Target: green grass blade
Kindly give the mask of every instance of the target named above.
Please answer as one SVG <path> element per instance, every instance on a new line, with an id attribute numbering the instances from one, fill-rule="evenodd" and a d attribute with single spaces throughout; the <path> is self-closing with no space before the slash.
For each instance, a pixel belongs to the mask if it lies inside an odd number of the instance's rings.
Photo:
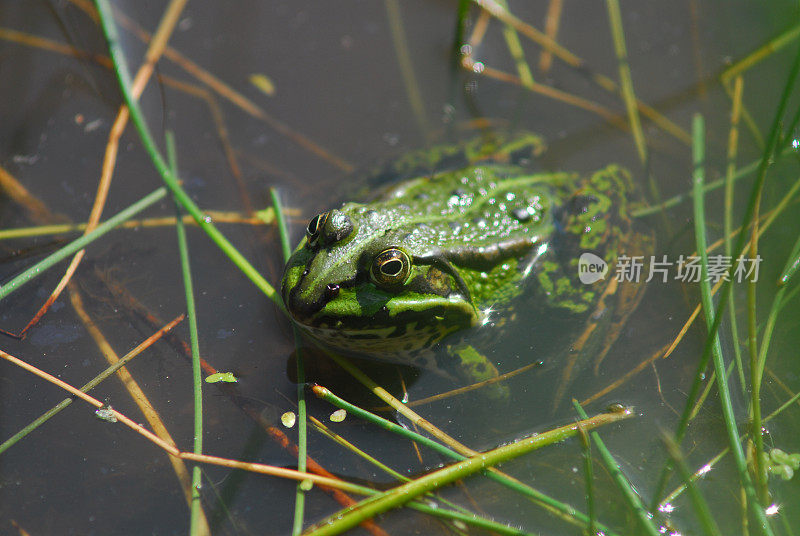
<path id="1" fill-rule="evenodd" d="M 346 410 L 350 414 L 382 428 L 418 443 L 452 460 L 462 461 L 468 458 L 427 437 L 419 434 L 352 404 L 342 399 L 323 386 L 315 385 L 312 390 L 316 396 L 336 406 Z M 568 521 L 572 519 L 577 520 L 582 526 L 588 526 L 592 523 L 590 518 L 576 509 L 520 482 L 512 480 L 494 472 L 485 472 L 485 476 L 527 497 L 554 514 Z M 616 536 L 614 532 L 600 523 L 596 523 L 597 528 L 610 536 Z"/>
<path id="2" fill-rule="evenodd" d="M 723 222 L 724 238 L 724 251 L 726 256 L 733 258 L 732 248 L 734 193 L 734 184 L 733 177 L 736 171 L 736 159 L 738 152 L 739 124 L 742 109 L 743 81 L 742 77 L 736 77 L 732 97 L 731 127 L 729 132 L 727 161 L 725 181 L 724 202 L 724 218 Z M 739 331 L 733 292 L 733 287 L 729 287 L 729 320 L 731 328 L 731 338 L 734 351 L 734 359 L 742 395 L 746 396 L 746 383 L 739 341 Z M 711 386 L 712 382 L 707 385 Z"/>
<path id="3" fill-rule="evenodd" d="M 396 0 L 384 0 L 385 7 L 395 51 L 407 94 L 418 128 L 427 141 L 430 137 L 431 131 L 419 85 L 413 67 L 400 11 L 400 2 Z"/>
<path id="4" fill-rule="evenodd" d="M 275 188 L 270 188 L 270 194 L 276 217 L 276 221 L 284 262 L 287 262 L 292 252 L 288 230 L 285 218 L 285 215 L 282 210 L 282 205 L 279 194 Z"/>
<path id="5" fill-rule="evenodd" d="M 693 198 L 693 191 L 691 191 L 676 195 L 658 204 L 637 209 L 632 211 L 632 217 L 639 218 L 649 216 L 659 213 L 668 208 L 671 208 Z M 761 165 L 761 158 L 739 168 L 730 179 L 734 183 L 758 171 Z M 703 190 L 703 194 L 716 190 L 725 185 L 728 177 L 706 183 Z M 780 158 L 788 155 L 792 153 L 793 149 L 789 147 L 777 153 L 776 158 Z"/>
<path id="6" fill-rule="evenodd" d="M 53 253 L 41 261 L 33 265 L 15 277 L 0 288 L 0 301 L 43 273 L 59 262 L 71 256 L 85 247 L 117 226 L 158 202 L 167 195 L 167 188 L 161 187 L 130 206 L 98 226 L 95 230 L 71 242 Z"/>
<path id="7" fill-rule="evenodd" d="M 0 444 L 0 455 L 20 440 L 71 404 L 73 400 L 72 398 L 67 398 L 37 418 L 7 440 Z M 144 343 L 139 345 L 84 385 L 78 390 L 87 393 L 136 357 L 141 354 L 149 345 Z M 176 325 L 184 319 L 181 315 L 148 339 L 145 343 L 154 337 L 160 338 L 164 334 L 172 329 Z"/>
<path id="8" fill-rule="evenodd" d="M 693 123 L 693 156 L 695 165 L 694 172 L 695 180 L 691 197 L 694 201 L 695 217 L 695 226 L 702 226 L 702 234 L 697 237 L 697 247 L 702 249 L 703 258 L 707 261 L 703 207 L 702 203 L 698 206 L 698 197 L 702 200 L 704 183 L 703 178 L 704 146 L 702 117 Z M 697 363 L 691 385 L 688 391 L 685 404 L 674 433 L 674 442 L 679 445 L 683 439 L 694 413 L 695 401 L 700 393 L 706 371 L 711 354 L 704 351 Z M 654 511 L 662 499 L 661 495 L 664 491 L 673 467 L 672 463 L 669 459 L 663 467 L 654 490 L 651 507 Z M 713 301 L 709 310 L 707 304 L 703 302 L 707 320 L 713 307 Z"/>
<path id="9" fill-rule="evenodd" d="M 297 469 L 301 472 L 306 472 L 307 466 L 307 411 L 305 396 L 305 375 L 303 355 L 299 345 L 301 341 L 296 327 L 292 325 L 295 342 L 295 348 L 297 383 L 298 431 L 298 456 Z M 276 189 L 271 188 L 270 192 L 276 219 L 284 261 L 288 261 L 292 252 L 289 239 L 288 230 L 279 195 Z M 302 483 L 298 483 L 296 490 L 294 516 L 292 534 L 296 536 L 302 532 L 304 516 L 305 496 L 305 491 L 302 487 Z"/>
<path id="10" fill-rule="evenodd" d="M 800 68 L 800 46 L 796 53 L 777 108 L 770 132 L 770 137 L 758 166 L 757 177 L 752 186 L 746 209 L 733 251 L 738 253 L 743 251 L 748 230 L 753 220 L 760 192 L 766 178 L 766 172 L 774 157 L 780 136 L 780 124 Z M 733 263 L 720 290 L 720 298 L 713 315 L 699 363 L 701 365 L 708 361 L 717 340 L 717 334 L 722 318 L 722 313 L 727 305 L 732 274 L 735 263 Z M 746 464 L 742 448 L 738 441 L 733 441 L 733 437 L 739 437 L 735 427 L 727 426 L 733 456 L 744 483 L 752 484 L 746 471 Z M 754 500 L 749 503 L 758 522 L 758 527 L 763 534 L 772 534 L 762 507 Z M 686 418 L 691 410 L 687 407 L 692 405 L 697 393 L 692 390 L 687 398 L 687 404 L 675 434 L 676 440 L 679 444 L 688 422 Z M 666 467 L 656 489 L 654 500 L 658 501 L 668 471 Z M 724 365 L 717 370 L 717 382 L 727 386 L 727 379 L 724 373 Z M 725 391 L 719 395 L 726 411 L 730 410 L 729 392 Z M 695 186 L 692 197 L 696 198 L 705 192 L 707 188 Z M 702 119 L 695 122 L 695 126 L 702 128 Z M 749 498 L 753 490 L 745 486 Z M 697 382 L 696 376 L 693 388 Z M 730 425 L 734 423 L 725 421 Z"/>
<path id="11" fill-rule="evenodd" d="M 606 3 L 615 51 L 617 58 L 621 89 L 631 129 L 640 160 L 644 165 L 648 160 L 648 153 L 637 105 L 630 68 L 628 61 L 620 8 L 618 0 L 607 0 Z M 655 201 L 659 197 L 654 197 Z"/>
<path id="12" fill-rule="evenodd" d="M 785 288 L 787 284 L 800 266 L 800 235 L 794 245 L 784 268 L 778 280 L 778 285 Z"/>
<path id="13" fill-rule="evenodd" d="M 580 426 L 579 434 L 584 462 L 584 471 L 587 505 L 587 513 L 589 517 L 588 534 L 593 535 L 598 534 L 596 515 L 594 489 L 594 476 L 590 438 L 587 432 Z"/>
<path id="14" fill-rule="evenodd" d="M 736 62 L 722 73 L 721 78 L 723 82 L 729 81 L 735 76 L 744 72 L 760 62 L 763 59 L 789 45 L 793 41 L 800 37 L 800 24 L 795 24 L 789 29 L 749 54 L 744 58 Z"/>
<path id="15" fill-rule="evenodd" d="M 530 68 L 525 58 L 524 51 L 519 36 L 514 28 L 510 24 L 504 23 L 503 34 L 508 49 L 514 61 L 520 80 L 524 86 L 531 87 L 534 81 Z M 506 0 L 498 0 L 496 2 L 508 12 L 508 6 Z"/>
<path id="16" fill-rule="evenodd" d="M 696 513 L 705 533 L 710 536 L 722 536 L 718 526 L 711 513 L 707 503 L 694 482 L 693 476 L 691 472 L 688 468 L 678 446 L 670 436 L 664 434 L 663 439 L 670 457 L 680 473 L 690 497 Z"/>
<path id="17" fill-rule="evenodd" d="M 597 448 L 601 459 L 612 478 L 620 490 L 627 504 L 638 520 L 641 527 L 648 536 L 661 536 L 658 528 L 653 521 L 652 517 L 642 502 L 641 499 L 627 478 L 620 469 L 618 464 L 606 447 L 604 443 L 597 432 L 591 432 L 590 436 Z M 573 400 L 573 404 L 578 414 L 581 419 L 587 419 L 586 413 L 577 401 Z"/>
<path id="18" fill-rule="evenodd" d="M 188 244 L 180 207 L 176 202 L 176 228 L 178 247 L 186 302 L 192 360 L 193 387 L 194 423 L 193 453 L 202 455 L 203 423 L 202 382 L 202 372 L 200 362 L 199 343 L 196 311 L 191 272 Z M 200 489 L 202 482 L 201 466 L 196 463 L 193 468 L 192 477 L 190 527 L 190 535 L 194 536 L 203 532 L 203 517 Z M 177 178 L 177 157 L 173 133 L 167 130 L 166 135 L 167 152 L 171 171 Z"/>
<path id="19" fill-rule="evenodd" d="M 701 298 L 709 332 L 703 358 L 711 352 L 723 417 L 728 435 L 729 444 L 740 479 L 754 516 L 758 522 L 758 527 L 762 534 L 771 535 L 771 530 L 763 508 L 757 498 L 754 486 L 749 474 L 738 431 L 727 382 L 727 377 L 718 335 L 719 325 L 728 289 L 723 286 L 719 304 L 715 309 L 711 295 L 710 285 L 708 279 L 708 259 L 706 251 L 705 220 L 703 197 L 705 142 L 703 117 L 698 114 L 693 119 L 693 146 L 694 168 L 693 176 L 695 229 L 697 249 L 701 257 Z M 739 242 L 733 251 L 741 251 L 745 234 L 740 231 Z M 752 197 L 750 205 L 755 205 Z M 743 224 L 743 231 L 747 226 Z"/>
<path id="20" fill-rule="evenodd" d="M 304 533 L 308 536 L 333 536 L 355 527 L 360 523 L 389 510 L 400 506 L 417 497 L 493 466 L 516 458 L 532 451 L 563 440 L 576 434 L 578 429 L 574 423 L 553 430 L 525 438 L 480 454 L 439 470 L 429 473 L 424 476 L 362 501 L 356 505 L 330 517 Z M 588 430 L 630 416 L 628 412 L 600 414 L 591 420 L 587 420 L 582 423 Z"/>
<path id="21" fill-rule="evenodd" d="M 155 142 L 152 137 L 137 102 L 133 99 L 130 89 L 130 75 L 124 55 L 119 44 L 119 40 L 108 0 L 94 0 L 106 39 L 124 100 L 128 107 L 131 119 L 147 152 L 165 184 L 170 190 L 181 207 L 190 214 L 209 237 L 248 278 L 283 312 L 284 307 L 274 289 L 214 225 L 183 189 L 159 152 Z"/>

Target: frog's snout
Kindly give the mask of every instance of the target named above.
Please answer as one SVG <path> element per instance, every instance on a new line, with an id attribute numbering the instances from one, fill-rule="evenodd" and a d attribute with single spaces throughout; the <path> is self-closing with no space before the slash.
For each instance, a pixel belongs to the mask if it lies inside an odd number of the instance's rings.
<path id="1" fill-rule="evenodd" d="M 288 294 L 284 288 L 283 296 L 283 300 L 287 310 L 293 319 L 300 324 L 307 324 L 309 319 L 319 307 L 314 307 L 314 304 L 308 302 L 301 297 L 297 291 L 299 289 L 295 288 L 288 292 Z"/>
<path id="2" fill-rule="evenodd" d="M 313 292 L 309 300 L 309 296 L 302 292 L 302 285 L 296 285 L 289 291 L 284 287 L 282 293 L 282 297 L 287 310 L 295 321 L 304 325 L 312 325 L 314 316 L 329 302 L 338 296 L 340 289 L 339 284 L 327 284 L 325 288 L 318 292 Z"/>

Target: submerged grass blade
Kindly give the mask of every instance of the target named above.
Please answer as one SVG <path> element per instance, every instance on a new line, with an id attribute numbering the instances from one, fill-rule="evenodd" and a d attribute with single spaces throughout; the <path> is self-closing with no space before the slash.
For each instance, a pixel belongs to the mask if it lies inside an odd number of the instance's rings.
<path id="1" fill-rule="evenodd" d="M 637 209 L 632 211 L 632 216 L 636 218 L 648 216 L 658 213 L 666 209 L 676 206 L 694 197 L 693 191 L 689 191 L 684 193 L 676 195 L 658 204 Z M 759 171 L 761 164 L 761 158 L 739 168 L 729 180 L 734 183 L 750 175 L 755 172 Z M 705 184 L 703 190 L 704 194 L 724 186 L 729 179 L 726 177 Z M 775 158 L 786 156 L 792 152 L 792 148 L 786 148 L 776 154 Z"/>
<path id="2" fill-rule="evenodd" d="M 787 261 L 787 263 L 778 279 L 778 285 L 785 288 L 785 287 L 800 266 L 800 235 L 794 245 Z"/>
<path id="3" fill-rule="evenodd" d="M 720 297 L 720 305 L 714 308 L 708 276 L 708 257 L 706 251 L 705 220 L 703 197 L 705 142 L 703 117 L 698 114 L 693 119 L 693 133 L 695 141 L 693 146 L 694 168 L 693 180 L 694 194 L 694 214 L 697 249 L 701 257 L 701 295 L 709 332 L 705 349 L 701 361 L 712 355 L 721 407 L 731 449 L 741 482 L 754 516 L 758 522 L 758 527 L 763 534 L 772 535 L 764 510 L 757 498 L 755 490 L 747 468 L 727 383 L 727 377 L 718 335 L 719 323 L 727 294 L 726 287 Z M 734 251 L 741 251 L 743 244 L 739 242 Z M 740 232 L 739 241 L 743 243 L 744 233 Z M 755 204 L 751 194 L 751 205 Z M 758 196 L 759 188 L 753 193 Z"/>
<path id="4" fill-rule="evenodd" d="M 800 36 L 800 24 L 796 24 L 789 29 L 760 47 L 756 50 L 741 60 L 736 62 L 722 73 L 721 78 L 723 82 L 727 81 L 751 68 L 765 58 L 790 44 Z"/>
<path id="5" fill-rule="evenodd" d="M 305 372 L 303 354 L 300 348 L 300 339 L 297 329 L 293 324 L 292 328 L 295 341 L 295 350 L 297 383 L 298 439 L 297 443 L 298 451 L 297 457 L 298 461 L 297 466 L 299 472 L 307 472 L 307 410 L 305 396 Z M 288 231 L 280 198 L 276 189 L 271 188 L 270 193 L 276 217 L 276 221 L 284 260 L 286 262 L 292 254 Z M 305 492 L 301 481 L 297 486 L 296 490 L 294 516 L 292 532 L 293 536 L 299 535 L 302 531 L 304 518 Z"/>
<path id="6" fill-rule="evenodd" d="M 56 251 L 41 261 L 33 265 L 15 277 L 0 288 L 0 301 L 4 298 L 58 263 L 74 254 L 125 221 L 153 205 L 162 199 L 167 195 L 167 188 L 161 187 L 117 214 L 98 226 L 93 232 L 84 235 Z"/>
<path id="7" fill-rule="evenodd" d="M 395 51 L 400 68 L 406 91 L 417 125 L 423 136 L 427 141 L 430 137 L 431 129 L 428 121 L 423 99 L 421 95 L 420 88 L 413 67 L 400 12 L 400 2 L 396 0 L 384 0 L 386 10 Z"/>
<path id="8" fill-rule="evenodd" d="M 531 86 L 534 81 L 530 68 L 525 58 L 524 52 L 518 35 L 515 29 L 510 24 L 504 24 L 503 31 L 503 35 L 508 49 L 514 61 L 520 80 L 524 86 Z M 497 0 L 499 5 L 508 11 L 508 6 L 506 0 Z"/>
<path id="9" fill-rule="evenodd" d="M 722 536 L 718 526 L 711 513 L 707 503 L 694 482 L 693 476 L 687 466 L 679 447 L 672 438 L 665 434 L 663 438 L 669 455 L 681 475 L 695 510 L 705 534 L 712 536 Z"/>
<path id="10" fill-rule="evenodd" d="M 592 72 L 584 60 L 571 52 L 547 35 L 508 12 L 495 0 L 470 0 L 486 12 L 504 23 L 509 25 L 522 35 L 532 40 L 575 69 L 580 73 L 586 75 L 596 84 L 605 90 L 614 93 L 619 93 L 620 89 L 614 81 L 603 75 Z M 661 128 L 683 142 L 688 144 L 691 140 L 690 136 L 681 128 L 651 107 L 637 100 L 637 105 L 641 113 Z"/>
<path id="11" fill-rule="evenodd" d="M 730 451 L 730 447 L 726 447 L 700 468 L 693 473 L 689 479 L 693 482 L 702 478 L 711 471 L 712 468 Z M 662 512 L 671 506 L 671 503 L 685 491 L 687 486 L 685 481 L 684 482 L 664 498 L 658 506 L 658 511 Z"/>
<path id="12" fill-rule="evenodd" d="M 554 41 L 556 40 L 562 16 L 563 0 L 550 0 L 545 22 L 545 33 L 547 37 Z M 551 52 L 547 50 L 542 50 L 540 57 L 539 68 L 542 73 L 548 73 L 552 64 L 553 56 Z"/>
<path id="13" fill-rule="evenodd" d="M 202 382 L 202 374 L 200 360 L 197 318 L 193 288 L 189 253 L 185 227 L 182 220 L 180 206 L 175 203 L 177 240 L 186 302 L 192 360 L 193 386 L 194 422 L 193 453 L 202 455 L 203 424 Z M 200 492 L 202 481 L 201 467 L 195 463 L 192 474 L 190 529 L 189 533 L 193 536 L 207 532 L 204 522 Z M 171 172 L 178 177 L 177 158 L 174 137 L 171 131 L 166 131 L 166 139 L 167 151 Z"/>
<path id="14" fill-rule="evenodd" d="M 618 464 L 609 450 L 605 447 L 604 443 L 597 432 L 591 432 L 590 437 L 596 446 L 602 461 L 614 481 L 620 490 L 628 506 L 639 521 L 640 526 L 644 529 L 644 533 L 650 536 L 661 536 L 658 528 L 654 523 L 652 517 L 645 507 L 636 491 L 625 475 L 622 472 Z M 577 401 L 573 400 L 574 407 L 580 418 L 585 420 L 588 416 Z"/>
<path id="15" fill-rule="evenodd" d="M 738 130 L 740 116 L 743 90 L 743 78 L 739 75 L 735 80 L 733 94 L 733 104 L 731 112 L 731 127 L 729 132 L 727 162 L 724 199 L 724 249 L 725 255 L 732 258 L 733 215 L 734 197 L 733 177 L 736 170 L 736 158 L 738 151 Z M 732 343 L 734 350 L 734 355 L 740 386 L 743 396 L 746 392 L 746 383 L 739 342 L 739 332 L 732 286 L 729 290 L 729 321 L 731 325 Z"/>
<path id="16" fill-rule="evenodd" d="M 109 366 L 94 378 L 81 387 L 80 391 L 86 393 L 90 391 L 132 360 L 139 355 L 176 326 L 184 320 L 184 315 L 180 315 L 133 349 L 115 363 Z M 0 455 L 12 446 L 71 404 L 73 400 L 72 398 L 67 398 L 43 414 L 21 430 L 0 445 Z"/>
<path id="17" fill-rule="evenodd" d="M 644 164 L 648 161 L 648 153 L 637 105 L 627 53 L 620 9 L 618 0 L 607 0 L 606 3 L 618 65 L 621 91 L 640 161 Z"/>
<path id="18" fill-rule="evenodd" d="M 755 214 L 758 195 L 766 178 L 766 172 L 776 155 L 780 134 L 780 125 L 800 68 L 800 47 L 798 47 L 777 107 L 770 132 L 769 140 L 758 166 L 758 172 L 751 191 L 733 251 L 738 253 L 743 251 L 748 230 Z M 738 432 L 735 427 L 729 392 L 727 390 L 727 381 L 722 360 L 714 360 L 718 385 L 725 385 L 725 390 L 720 389 L 720 397 L 724 412 L 728 414 L 726 425 L 733 456 L 748 498 L 748 504 L 758 522 L 759 530 L 764 534 L 772 534 L 764 511 L 756 499 L 750 478 L 748 474 L 743 449 L 738 440 Z M 708 360 L 717 341 L 717 334 L 722 318 L 722 313 L 727 304 L 734 263 L 729 269 L 721 287 L 720 299 L 714 311 L 700 360 L 701 365 Z M 687 406 L 675 434 L 678 444 L 683 436 L 687 422 L 686 417 L 697 393 L 695 391 L 687 400 Z M 658 497 L 665 483 L 665 470 L 657 487 L 654 499 L 658 502 Z M 694 188 L 693 197 L 704 195 L 705 187 Z M 702 117 L 694 123 L 702 132 Z M 788 195 L 781 203 L 788 202 Z M 693 387 L 698 382 L 696 377 Z"/>

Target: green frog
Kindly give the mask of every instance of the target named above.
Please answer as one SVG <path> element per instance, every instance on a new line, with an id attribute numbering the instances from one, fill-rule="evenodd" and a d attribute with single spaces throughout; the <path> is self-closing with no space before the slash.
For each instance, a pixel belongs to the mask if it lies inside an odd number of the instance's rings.
<path id="1" fill-rule="evenodd" d="M 612 270 L 618 255 L 643 255 L 651 248 L 650 236 L 635 231 L 628 212 L 632 186 L 628 172 L 613 164 L 584 178 L 574 173 L 537 171 L 535 162 L 546 146 L 538 135 L 525 133 L 507 137 L 479 137 L 462 146 L 444 146 L 408 154 L 377 175 L 397 179 L 367 203 L 347 203 L 311 218 L 303 238 L 286 265 L 280 290 L 287 309 L 296 324 L 323 347 L 358 356 L 436 370 L 463 384 L 497 377 L 497 366 L 466 342 L 470 331 L 502 328 L 503 334 L 525 333 L 525 326 L 514 326 L 514 307 L 535 304 L 543 314 L 577 319 L 579 328 L 556 365 L 563 368 L 559 397 L 592 353 L 599 364 L 641 296 L 642 284 L 617 281 Z M 611 269 L 605 278 L 590 285 L 579 282 L 578 259 L 586 251 L 604 259 Z"/>

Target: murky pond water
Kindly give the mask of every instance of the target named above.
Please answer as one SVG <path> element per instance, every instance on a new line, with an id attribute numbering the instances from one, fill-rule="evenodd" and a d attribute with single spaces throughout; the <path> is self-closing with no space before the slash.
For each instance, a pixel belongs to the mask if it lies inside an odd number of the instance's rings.
<path id="1" fill-rule="evenodd" d="M 466 139 L 484 117 L 495 130 L 539 132 L 550 146 L 536 164 L 544 170 L 588 173 L 614 162 L 630 169 L 638 191 L 652 203 L 692 190 L 691 121 L 695 112 L 705 116 L 707 181 L 725 177 L 732 102 L 719 78 L 727 67 L 791 28 L 791 2 L 622 2 L 622 23 L 635 96 L 652 109 L 641 111 L 648 158 L 643 166 L 621 96 L 603 88 L 620 77 L 606 3 L 566 2 L 555 17 L 555 2 L 510 2 L 533 81 L 522 85 L 500 21 L 471 6 L 461 48 L 468 68 L 453 65 L 458 2 L 383 1 L 188 3 L 141 103 L 150 128 L 162 147 L 166 131 L 174 132 L 182 186 L 267 281 L 278 286 L 284 265 L 276 228 L 251 221 L 249 212 L 270 207 L 269 187 L 277 188 L 287 209 L 294 245 L 311 217 L 364 189 L 364 171 L 414 149 Z M 87 221 L 94 201 L 108 139 L 121 99 L 107 62 L 104 38 L 81 2 L 0 3 L 0 167 L 0 229 Z M 137 433 L 98 419 L 87 404 L 77 401 L 0 455 L 1 533 L 60 534 L 180 534 L 188 532 L 189 509 L 167 454 Z M 598 368 L 586 367 L 570 385 L 567 395 L 583 401 L 590 416 L 617 402 L 634 407 L 635 417 L 600 429 L 604 442 L 648 508 L 667 457 L 661 433 L 675 431 L 705 342 L 702 313 L 667 359 L 660 358 L 699 303 L 699 284 L 677 280 L 677 260 L 696 251 L 691 199 L 637 219 L 638 230 L 655 235 L 655 255 L 671 263 L 666 283 L 655 277 Z M 294 468 L 298 459 L 277 431 L 296 444 L 296 430 L 280 426 L 279 415 L 296 409 L 295 348 L 290 326 L 281 313 L 194 225 L 188 231 L 202 355 L 215 369 L 236 374 L 236 386 L 204 385 L 204 446 L 208 455 Z M 138 216 L 146 222 L 111 232 L 90 245 L 72 283 L 23 341 L 3 337 L 0 349 L 79 387 L 108 366 L 96 342 L 101 338 L 121 357 L 186 308 L 175 227 L 154 219 L 175 216 L 167 197 Z M 470 447 L 480 450 L 577 420 L 568 400 L 553 411 L 552 398 L 563 368 L 548 349 L 575 337 L 575 328 L 544 329 L 533 305 L 486 350 L 503 373 L 541 360 L 540 366 L 507 380 L 513 404 L 490 405 L 477 391 L 414 407 L 424 418 Z M 204 464 L 201 495 L 213 534 L 290 534 L 295 501 L 295 482 Z M 189 341 L 187 325 L 180 325 L 177 339 L 159 341 L 127 367 L 180 449 L 191 451 L 193 434 L 192 371 L 180 341 Z M 770 167 L 761 202 L 763 233 L 756 311 L 760 345 L 776 292 L 776 282 L 800 230 L 796 201 L 797 162 L 789 157 Z M 791 32 L 776 50 L 744 73 L 737 166 L 759 161 L 797 45 Z M 583 528 L 480 476 L 440 491 L 440 496 L 491 519 L 540 534 L 581 534 Z M 581 441 L 574 438 L 504 464 L 503 470 L 557 500 L 587 512 Z M 334 408 L 309 394 L 309 414 L 404 476 L 417 476 L 447 461 L 437 454 L 351 416 L 340 424 L 327 421 Z M 771 336 L 762 395 L 765 417 L 798 392 L 799 309 L 793 279 Z M 5 361 L 0 366 L 0 441 L 4 441 L 64 398 L 64 391 Z M 131 125 L 121 135 L 104 220 L 158 188 L 162 183 Z M 680 446 L 691 472 L 703 467 L 730 444 L 714 384 Z M 739 477 L 730 453 L 698 484 L 723 535 L 742 533 Z M 385 490 L 397 480 L 311 428 L 308 454 L 333 475 Z M 78 236 L 75 231 L 45 231 L 0 240 L 0 279 L 3 283 Z M 23 329 L 59 282 L 65 262 L 0 301 L 0 329 L 16 333 Z M 600 521 L 617 534 L 645 533 L 594 450 L 594 506 Z M 358 366 L 397 395 L 414 401 L 458 386 L 436 374 L 359 361 Z M 116 2 L 122 44 L 132 69 L 137 68 L 146 48 L 133 28 L 155 31 L 166 3 Z M 307 378 L 369 409 L 384 405 L 306 342 Z M 800 520 L 798 481 L 769 480 L 773 533 L 786 535 Z M 404 508 L 376 519 L 388 534 L 441 534 L 464 530 Z M 746 284 L 733 283 L 739 345 L 726 315 L 720 338 L 726 365 L 738 353 L 748 362 Z M 664 505 L 655 525 L 670 534 L 702 534 L 687 492 Z M 765 448 L 800 452 L 796 404 L 766 423 Z M 148 422 L 121 382 L 111 377 L 92 394 L 137 422 Z M 729 375 L 739 433 L 748 433 L 750 379 L 747 365 Z M 314 523 L 342 508 L 330 493 L 316 489 L 306 494 L 306 523 Z M 705 200 L 708 242 L 724 236 L 724 197 L 720 188 Z M 528 38 L 531 27 L 546 30 L 548 14 L 559 21 L 556 41 L 566 49 L 552 57 Z M 754 173 L 734 186 L 733 226 L 745 215 Z M 788 126 L 799 102 L 789 99 L 785 122 Z M 409 419 L 387 412 L 385 416 L 413 429 Z M 788 208 L 771 221 L 770 212 L 786 200 Z M 683 481 L 673 475 L 661 498 Z M 29 198 L 8 186 L 14 180 L 28 190 Z"/>

